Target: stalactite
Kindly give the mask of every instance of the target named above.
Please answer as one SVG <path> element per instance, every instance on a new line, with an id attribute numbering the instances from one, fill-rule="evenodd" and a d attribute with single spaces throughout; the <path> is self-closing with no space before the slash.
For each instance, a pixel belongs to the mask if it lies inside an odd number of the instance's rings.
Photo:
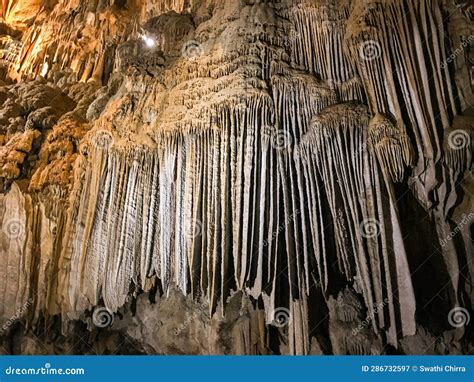
<path id="1" fill-rule="evenodd" d="M 332 224 L 337 247 L 337 262 L 340 272 L 349 280 L 353 280 L 355 289 L 362 293 L 375 329 L 387 327 L 389 340 L 396 347 L 399 329 L 403 335 L 413 335 L 416 329 L 415 318 L 415 299 L 406 254 L 400 232 L 400 224 L 391 190 L 384 190 L 383 179 L 366 147 L 369 118 L 365 105 L 339 104 L 325 109 L 313 119 L 311 131 L 302 139 L 312 169 L 317 169 L 327 196 L 333 220 Z M 384 298 L 388 298 L 387 317 L 383 311 L 377 312 L 377 318 L 371 309 L 384 302 Z M 386 209 L 379 199 L 381 192 L 390 200 L 390 210 Z M 398 314 L 395 314 L 395 300 L 402 302 L 403 307 Z M 320 270 L 330 259 L 324 258 L 320 260 Z M 321 274 L 321 279 L 327 279 L 327 275 Z M 317 206 L 312 207 L 312 211 L 318 211 Z M 388 295 L 383 295 L 384 289 Z M 392 235 L 385 234 L 392 231 Z"/>
<path id="2" fill-rule="evenodd" d="M 388 173 L 391 180 L 395 182 L 401 182 L 405 174 L 405 167 L 412 164 L 414 156 L 409 138 L 403 130 L 395 127 L 390 120 L 378 113 L 369 123 L 368 133 L 369 137 L 368 140 L 369 148 L 375 151 L 379 163 L 383 170 Z"/>

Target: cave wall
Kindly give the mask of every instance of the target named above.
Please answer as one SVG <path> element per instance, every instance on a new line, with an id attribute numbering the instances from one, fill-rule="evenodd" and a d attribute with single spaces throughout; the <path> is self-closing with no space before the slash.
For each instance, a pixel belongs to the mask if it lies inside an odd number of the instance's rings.
<path id="1" fill-rule="evenodd" d="M 473 300 L 472 285 L 472 190 L 473 78 L 469 50 L 473 39 L 472 8 L 449 1 L 424 0 L 316 1 L 96 1 L 18 2 L 7 0 L 0 13 L 5 30 L 2 66 L 5 76 L 0 92 L 0 175 L 1 267 L 0 292 L 1 341 L 6 353 L 133 352 L 121 346 L 126 340 L 137 353 L 182 354 L 298 354 L 467 353 L 473 341 L 466 333 Z M 78 335 L 88 347 L 75 346 Z"/>

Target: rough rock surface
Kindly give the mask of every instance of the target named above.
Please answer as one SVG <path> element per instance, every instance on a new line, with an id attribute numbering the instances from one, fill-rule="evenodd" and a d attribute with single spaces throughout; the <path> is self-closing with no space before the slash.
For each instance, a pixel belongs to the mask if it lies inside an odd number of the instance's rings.
<path id="1" fill-rule="evenodd" d="M 474 130 L 474 70 L 468 53 L 474 46 L 472 5 L 451 0 L 273 0 L 93 0 L 5 1 L 0 9 L 0 311 L 0 352 L 40 354 L 464 354 L 472 352 L 473 257 L 472 224 L 474 220 L 472 162 Z"/>

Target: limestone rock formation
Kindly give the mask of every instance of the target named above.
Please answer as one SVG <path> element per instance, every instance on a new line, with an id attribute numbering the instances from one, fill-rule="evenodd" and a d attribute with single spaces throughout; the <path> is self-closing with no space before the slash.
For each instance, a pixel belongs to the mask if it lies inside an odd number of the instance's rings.
<path id="1" fill-rule="evenodd" d="M 474 220 L 472 167 L 474 124 L 473 5 L 452 0 L 74 0 L 4 0 L 0 12 L 0 352 L 31 354 L 466 354 L 472 352 L 473 257 L 472 224 Z"/>

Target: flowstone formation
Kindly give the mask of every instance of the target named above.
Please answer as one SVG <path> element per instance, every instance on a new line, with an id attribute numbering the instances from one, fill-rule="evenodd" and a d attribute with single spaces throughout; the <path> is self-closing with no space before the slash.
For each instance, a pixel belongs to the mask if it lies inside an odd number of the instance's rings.
<path id="1" fill-rule="evenodd" d="M 0 9 L 0 260 L 0 351 L 9 354 L 472 354 L 473 255 L 472 224 L 474 220 L 472 164 L 474 115 L 473 6 L 451 0 L 229 0 L 69 0 L 27 1 L 5 0 Z"/>

